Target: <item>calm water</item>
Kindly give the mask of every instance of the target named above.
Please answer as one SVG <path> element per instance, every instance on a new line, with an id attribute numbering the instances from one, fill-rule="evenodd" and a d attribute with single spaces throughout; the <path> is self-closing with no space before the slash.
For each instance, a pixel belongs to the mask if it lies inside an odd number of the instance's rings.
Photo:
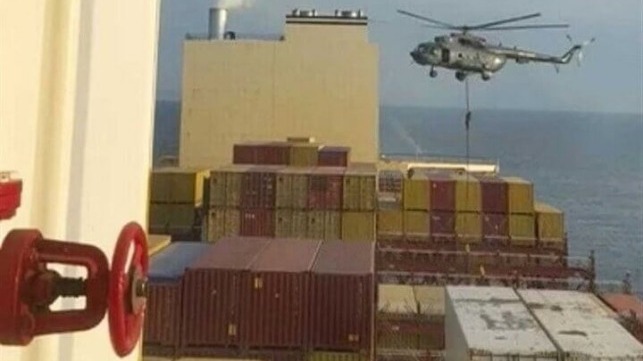
<path id="1" fill-rule="evenodd" d="M 536 197 L 565 210 L 571 254 L 588 255 L 591 249 L 596 251 L 598 272 L 601 279 L 621 280 L 627 271 L 631 272 L 635 286 L 639 291 L 643 290 L 643 119 L 639 115 L 514 111 L 474 111 L 470 134 L 471 156 L 498 159 L 502 174 L 521 176 L 535 182 Z M 381 151 L 385 153 L 430 153 L 438 155 L 465 155 L 465 135 L 461 110 L 383 107 L 381 111 L 380 138 Z M 180 112 L 178 104 L 165 102 L 158 105 L 155 138 L 155 155 L 176 153 L 178 149 L 178 121 Z"/>

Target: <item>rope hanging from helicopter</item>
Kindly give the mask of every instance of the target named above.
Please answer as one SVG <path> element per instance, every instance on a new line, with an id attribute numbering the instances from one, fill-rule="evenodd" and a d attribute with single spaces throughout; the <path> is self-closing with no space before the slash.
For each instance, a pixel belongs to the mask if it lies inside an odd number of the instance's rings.
<path id="1" fill-rule="evenodd" d="M 472 118 L 472 113 L 470 107 L 470 95 L 469 80 L 467 77 L 464 82 L 465 86 L 465 100 L 466 104 L 465 123 L 466 151 L 466 155 L 467 177 L 468 173 L 470 164 L 470 135 L 469 133 L 470 129 L 470 125 Z"/>

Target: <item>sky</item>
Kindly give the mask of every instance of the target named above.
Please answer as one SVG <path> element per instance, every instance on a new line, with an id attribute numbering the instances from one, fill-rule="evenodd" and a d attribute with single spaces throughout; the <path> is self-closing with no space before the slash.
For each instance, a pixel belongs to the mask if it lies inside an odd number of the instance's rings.
<path id="1" fill-rule="evenodd" d="M 522 23 L 569 23 L 569 29 L 495 32 L 479 33 L 490 41 L 556 55 L 562 55 L 570 46 L 566 33 L 579 42 L 595 37 L 596 41 L 585 49 L 581 67 L 574 61 L 556 71 L 553 66 L 544 64 L 517 64 L 511 61 L 487 83 L 477 77 L 471 84 L 471 103 L 476 108 L 643 113 L 643 0 L 351 0 L 344 1 L 332 0 L 226 0 L 243 5 L 229 11 L 227 28 L 242 34 L 280 34 L 283 30 L 285 14 L 296 8 L 314 8 L 321 12 L 332 12 L 336 9 L 363 9 L 369 18 L 369 40 L 378 45 L 380 56 L 380 101 L 381 105 L 436 107 L 462 107 L 464 100 L 464 88 L 451 71 L 439 70 L 438 78 L 429 78 L 427 68 L 411 63 L 409 51 L 419 43 L 443 34 L 441 30 L 424 28 L 420 22 L 396 13 L 396 9 L 402 9 L 457 24 L 480 23 L 535 12 L 542 12 L 542 17 Z M 157 98 L 161 100 L 180 100 L 182 42 L 186 33 L 207 33 L 208 9 L 215 3 L 211 0 L 162 0 L 158 69 Z"/>

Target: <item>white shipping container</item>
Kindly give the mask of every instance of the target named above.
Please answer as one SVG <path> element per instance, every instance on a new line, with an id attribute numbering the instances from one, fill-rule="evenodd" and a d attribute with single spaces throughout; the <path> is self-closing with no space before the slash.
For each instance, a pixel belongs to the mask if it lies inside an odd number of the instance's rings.
<path id="1" fill-rule="evenodd" d="M 378 286 L 378 312 L 382 316 L 386 315 L 391 316 L 411 316 L 417 313 L 417 305 L 414 294 L 413 287 L 408 285 L 402 285 L 382 284 Z"/>
<path id="2" fill-rule="evenodd" d="M 549 335 L 566 355 L 565 360 L 569 361 L 616 360 L 643 360 L 643 345 L 627 332 L 616 320 L 614 312 L 609 309 L 593 294 L 573 291 L 547 290 L 519 290 L 518 293 Z"/>
<path id="3" fill-rule="evenodd" d="M 446 314 L 445 322 L 446 350 L 445 361 L 507 360 L 554 361 L 558 360 L 558 351 L 513 289 L 497 287 L 453 286 L 447 286 L 446 291 Z"/>

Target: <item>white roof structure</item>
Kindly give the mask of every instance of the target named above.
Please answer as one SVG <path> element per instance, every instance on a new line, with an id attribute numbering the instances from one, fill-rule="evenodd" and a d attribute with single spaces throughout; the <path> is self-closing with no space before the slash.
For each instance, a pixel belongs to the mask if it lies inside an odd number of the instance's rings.
<path id="1" fill-rule="evenodd" d="M 643 360 L 643 346 L 621 326 L 615 318 L 615 314 L 604 305 L 593 294 L 571 291 L 549 290 L 519 290 L 518 293 L 554 341 L 567 355 L 566 360 Z"/>
<path id="2" fill-rule="evenodd" d="M 448 308 L 452 308 L 464 336 L 467 348 L 477 354 L 486 355 L 505 355 L 536 356 L 555 359 L 558 353 L 556 348 L 520 299 L 513 289 L 500 287 L 451 286 L 447 288 L 447 296 Z"/>

